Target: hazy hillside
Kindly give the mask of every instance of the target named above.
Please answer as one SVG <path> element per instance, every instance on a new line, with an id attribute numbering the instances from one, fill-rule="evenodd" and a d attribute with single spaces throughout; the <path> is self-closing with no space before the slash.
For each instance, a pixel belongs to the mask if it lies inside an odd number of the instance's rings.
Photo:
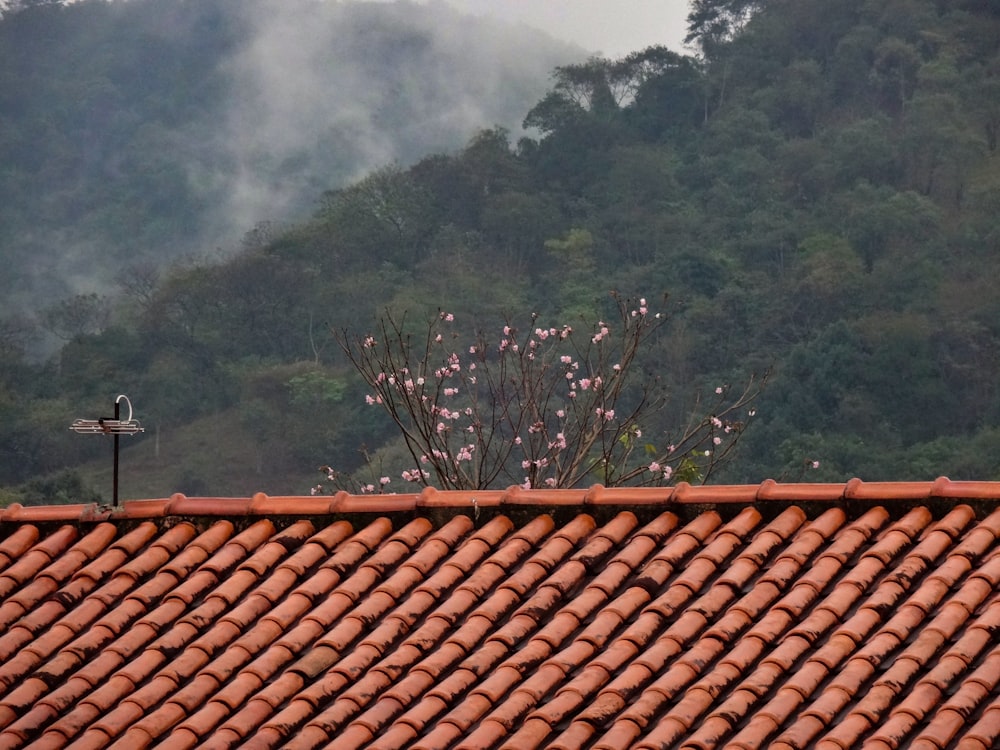
<path id="1" fill-rule="evenodd" d="M 349 473 L 361 464 L 359 447 L 399 454 L 392 427 L 364 402 L 365 390 L 328 335 L 331 328 L 367 333 L 376 314 L 388 307 L 414 321 L 447 309 L 467 334 L 537 314 L 550 324 L 579 324 L 581 313 L 607 315 L 609 290 L 648 298 L 672 317 L 665 334 L 643 352 L 645 366 L 671 389 L 668 417 L 682 423 L 699 391 L 770 369 L 772 375 L 736 462 L 713 479 L 758 482 L 767 477 L 786 479 L 1000 479 L 1000 223 L 1000 5 L 986 0 L 696 0 L 689 24 L 697 58 L 654 46 L 618 60 L 561 61 L 520 115 L 536 135 L 527 139 L 482 120 L 480 131 L 446 154 L 435 144 L 411 163 L 378 167 L 335 190 L 316 184 L 309 215 L 256 233 L 226 262 L 187 263 L 153 278 L 133 274 L 127 292 L 105 308 L 97 298 L 75 297 L 49 316 L 68 340 L 53 359 L 41 364 L 23 355 L 37 333 L 10 319 L 0 321 L 0 485 L 45 480 L 11 492 L 24 499 L 81 497 L 80 477 L 106 487 L 107 445 L 66 430 L 73 417 L 99 414 L 119 391 L 130 394 L 148 433 L 130 442 L 129 465 L 136 468 L 125 494 L 306 492 L 324 463 Z M 318 159 L 286 164 L 289 182 L 351 173 Z M 102 194 L 92 207 L 127 219 L 136 205 Z M 218 96 L 208 89 L 188 121 L 217 112 Z M 672 424 L 665 420 L 642 426 L 648 440 L 662 439 Z M 85 166 L 65 152 L 62 177 Z M 215 143 L 209 151 L 237 164 L 233 152 Z M 164 211 L 163 236 L 182 235 Z M 36 173 L 8 167 L 29 186 Z M 255 121 L 266 134 L 270 122 L 263 109 Z M 29 162 L 33 151 L 17 148 L 10 155 Z M 55 34 L 50 23 L 39 21 L 37 35 Z M 266 137 L 252 146 L 267 161 Z M 141 159 L 157 161 L 157 150 L 140 149 Z M 439 99 L 426 117 L 449 106 Z M 73 87 L 58 102 L 79 99 Z"/>
<path id="2" fill-rule="evenodd" d="M 517 126 L 525 111 L 544 91 L 550 69 L 584 54 L 548 37 L 458 14 L 443 4 L 314 2 L 310 0 L 127 0 L 86 0 L 72 4 L 40 3 L 0 18 L 0 255 L 7 268 L 0 281 L 0 311 L 36 310 L 71 294 L 108 290 L 119 273 L 132 266 L 158 267 L 183 257 L 236 249 L 243 235 L 260 222 L 286 222 L 314 210 L 319 194 L 393 161 L 407 164 L 433 151 L 457 149 L 482 125 Z"/>

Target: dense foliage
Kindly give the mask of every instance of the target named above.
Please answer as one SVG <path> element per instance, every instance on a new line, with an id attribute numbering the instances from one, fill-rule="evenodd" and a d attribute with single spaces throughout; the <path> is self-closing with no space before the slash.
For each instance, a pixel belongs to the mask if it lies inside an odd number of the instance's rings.
<path id="1" fill-rule="evenodd" d="M 808 479 L 1000 479 L 1000 222 L 1000 4 L 987 0 L 699 0 L 691 6 L 690 41 L 700 53 L 691 57 L 654 47 L 618 60 L 595 59 L 556 67 L 548 93 L 524 113 L 534 138 L 513 139 L 505 128 L 485 127 L 456 153 L 431 153 L 409 167 L 390 162 L 343 188 L 326 191 L 310 219 L 282 228 L 259 226 L 229 262 L 180 266 L 157 279 L 135 272 L 108 312 L 98 299 L 80 298 L 53 312 L 67 341 L 55 359 L 40 366 L 21 356 L 28 333 L 12 319 L 5 323 L 0 391 L 4 454 L 0 480 L 12 484 L 102 455 L 100 446 L 65 434 L 68 420 L 126 390 L 148 427 L 184 433 L 192 452 L 173 455 L 169 491 L 301 491 L 313 483 L 308 472 L 333 457 L 360 463 L 359 446 L 393 444 L 392 426 L 364 405 L 365 389 L 330 338 L 330 327 L 363 333 L 386 307 L 428 321 L 442 308 L 488 329 L 508 315 L 532 313 L 564 321 L 600 313 L 611 289 L 666 302 L 672 318 L 650 355 L 674 398 L 675 421 L 681 422 L 697 393 L 772 368 L 769 386 L 725 480 Z M 224 425 L 227 446 L 247 445 L 240 466 L 197 465 L 206 445 L 195 436 Z M 152 447 L 149 433 L 131 460 L 153 472 Z"/>

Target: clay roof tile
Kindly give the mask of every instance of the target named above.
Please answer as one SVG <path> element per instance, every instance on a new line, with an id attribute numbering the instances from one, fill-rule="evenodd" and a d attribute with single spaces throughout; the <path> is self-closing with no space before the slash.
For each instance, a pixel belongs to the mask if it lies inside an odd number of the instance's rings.
<path id="1" fill-rule="evenodd" d="M 698 487 L 465 492 L 426 491 L 400 497 L 196 498 L 132 501 L 113 511 L 84 505 L 0 510 L 0 745 L 42 747 L 194 747 L 481 747 L 684 747 L 910 747 L 936 750 L 996 744 L 1000 658 L 994 635 L 1000 627 L 1000 484 L 939 480 L 932 482 Z"/>

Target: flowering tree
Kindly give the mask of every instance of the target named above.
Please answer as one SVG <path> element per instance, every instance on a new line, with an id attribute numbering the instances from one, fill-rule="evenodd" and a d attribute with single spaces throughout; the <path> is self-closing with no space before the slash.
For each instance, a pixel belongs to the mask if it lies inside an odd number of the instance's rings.
<path id="1" fill-rule="evenodd" d="M 365 399 L 370 406 L 383 409 L 398 427 L 414 465 L 401 473 L 403 481 L 449 489 L 479 489 L 517 484 L 526 487 L 568 488 L 587 483 L 649 485 L 682 480 L 705 481 L 733 450 L 753 410 L 748 407 L 763 385 L 752 378 L 742 391 L 720 385 L 699 407 L 705 411 L 672 433 L 648 434 L 667 402 L 660 378 L 643 371 L 641 356 L 666 319 L 662 313 L 651 313 L 645 299 L 625 300 L 615 295 L 616 316 L 579 332 L 569 325 L 543 326 L 533 314 L 528 328 L 518 329 L 509 322 L 493 335 L 480 332 L 464 342 L 452 313 L 440 312 L 418 336 L 406 332 L 403 321 L 388 314 L 378 321 L 376 332 L 353 338 L 344 330 L 335 335 L 346 355 L 371 390 Z M 363 491 L 387 490 L 392 478 L 349 487 Z M 345 479 L 331 467 L 323 467 L 330 481 L 343 488 Z"/>

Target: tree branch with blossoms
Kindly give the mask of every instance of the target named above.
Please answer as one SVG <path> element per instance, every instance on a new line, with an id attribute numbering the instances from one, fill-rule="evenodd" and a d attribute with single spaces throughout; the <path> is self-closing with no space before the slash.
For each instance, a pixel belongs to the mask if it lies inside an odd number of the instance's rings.
<path id="1" fill-rule="evenodd" d="M 508 486 L 567 488 L 598 482 L 606 486 L 664 484 L 673 481 L 706 481 L 731 455 L 754 411 L 750 406 L 765 382 L 752 377 L 741 390 L 719 385 L 709 397 L 696 399 L 696 410 L 684 426 L 670 430 L 662 425 L 667 398 L 661 379 L 645 369 L 643 361 L 666 321 L 665 314 L 651 312 L 644 298 L 629 300 L 613 294 L 615 316 L 575 330 L 571 325 L 542 326 L 534 313 L 523 330 L 508 321 L 496 333 L 478 332 L 464 340 L 452 313 L 441 312 L 417 334 L 408 332 L 405 319 L 384 315 L 372 333 L 353 337 L 345 330 L 334 333 L 340 346 L 369 389 L 367 404 L 384 410 L 397 427 L 414 465 L 401 473 L 403 481 L 449 489 L 481 489 Z M 386 476 L 360 486 L 363 491 L 391 491 Z M 326 466 L 328 480 L 343 489 L 343 476 Z"/>

